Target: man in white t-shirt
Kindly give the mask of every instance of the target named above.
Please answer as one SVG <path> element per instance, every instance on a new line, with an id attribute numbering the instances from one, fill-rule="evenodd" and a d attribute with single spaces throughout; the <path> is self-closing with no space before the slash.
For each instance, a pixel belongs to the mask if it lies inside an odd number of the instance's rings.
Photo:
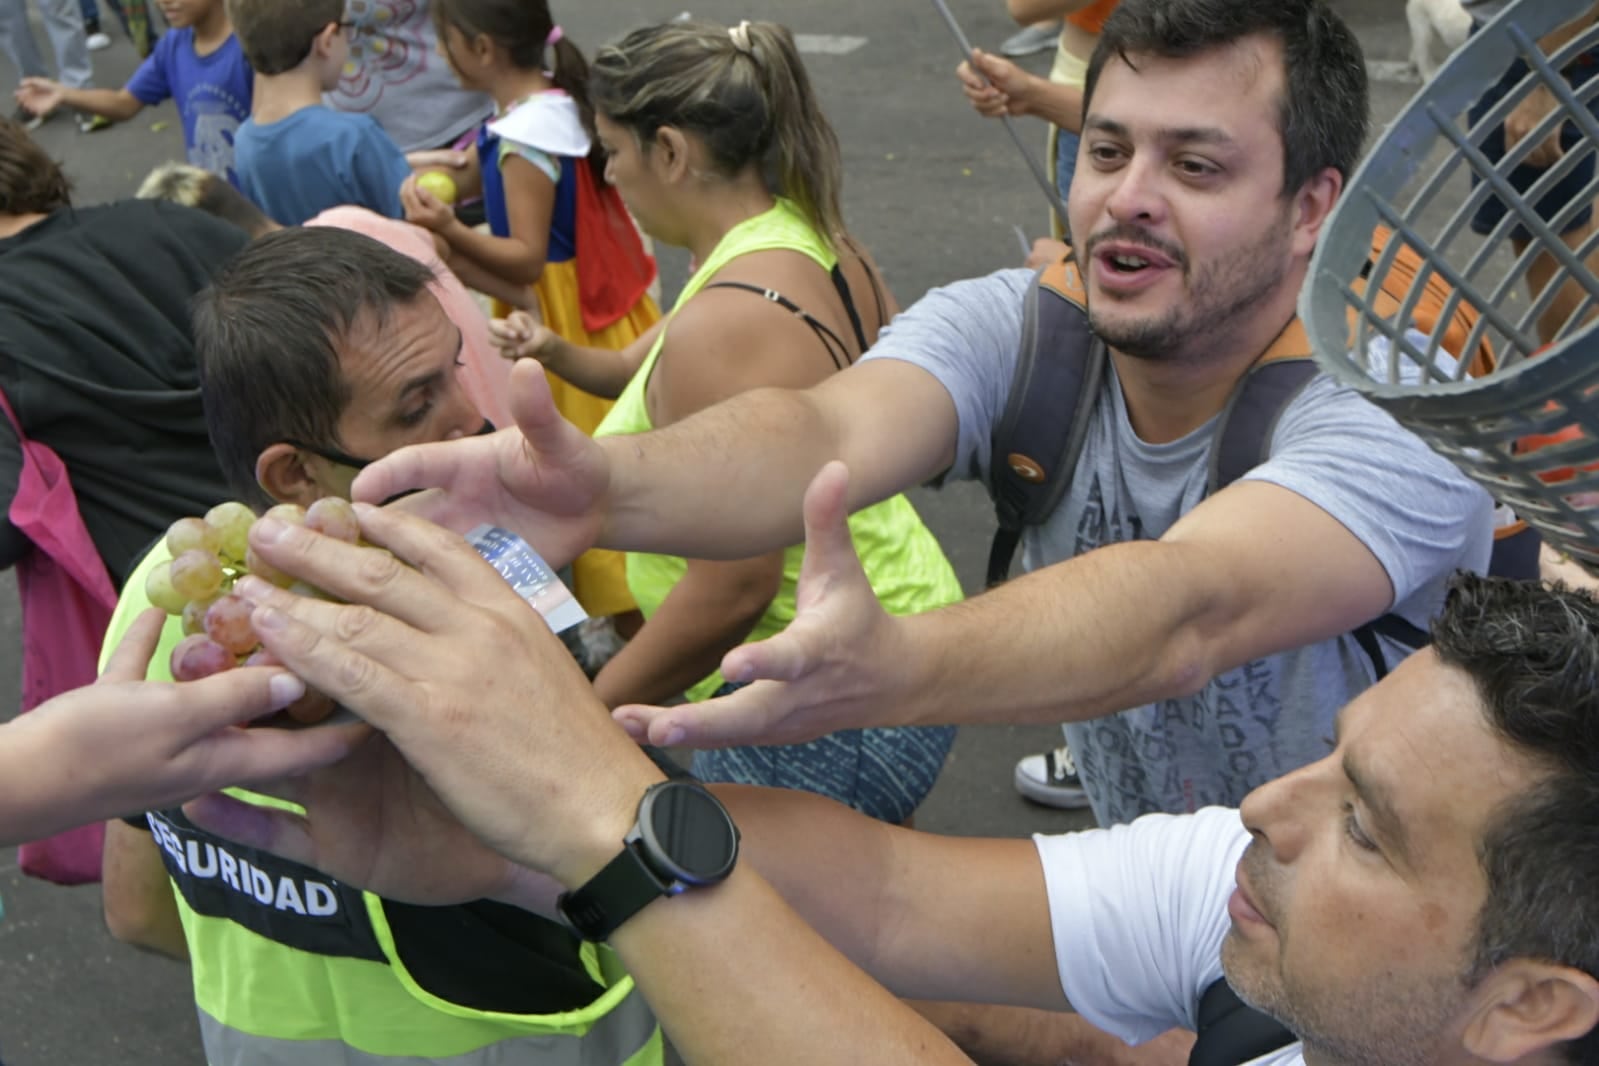
<path id="1" fill-rule="evenodd" d="M 1146 816 L 1121 827 L 1029 841 L 949 838 L 882 825 L 823 799 L 786 791 L 716 786 L 743 835 L 743 857 L 734 857 L 702 791 L 665 829 L 639 800 L 675 787 L 611 723 L 558 642 L 466 545 L 411 516 L 367 509 L 363 533 L 416 568 L 277 522 L 258 526 L 251 543 L 270 563 L 356 603 L 344 606 L 300 598 L 252 579 L 243 584 L 269 649 L 387 734 L 353 763 L 291 783 L 281 794 L 304 805 L 306 815 L 243 810 L 219 797 L 188 809 L 200 824 L 399 899 L 436 905 L 477 893 L 539 910 L 564 888 L 572 922 L 614 916 L 594 934 L 617 949 L 688 1063 L 963 1063 L 969 1060 L 893 994 L 1072 1010 L 1134 1043 L 1177 1027 L 1197 1028 L 1204 1061 L 1282 1066 L 1536 1066 L 1599 1062 L 1599 603 L 1586 593 L 1464 574 L 1455 580 L 1427 647 L 1344 709 L 1331 755 L 1253 791 L 1240 808 Z M 1239 1053 L 1236 1037 L 1204 1024 L 1199 1004 L 1223 975 L 1242 999 L 1288 1027 L 1276 1046 Z M 830 466 L 809 492 L 808 516 L 838 523 L 843 481 Z M 440 800 L 483 842 L 451 821 Z"/>

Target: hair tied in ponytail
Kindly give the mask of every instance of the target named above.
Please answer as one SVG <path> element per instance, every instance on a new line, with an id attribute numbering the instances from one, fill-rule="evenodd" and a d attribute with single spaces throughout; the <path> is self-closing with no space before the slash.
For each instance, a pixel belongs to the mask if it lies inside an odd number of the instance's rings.
<path id="1" fill-rule="evenodd" d="M 729 28 L 728 33 L 736 49 L 740 52 L 753 58 L 754 51 L 749 32 L 750 24 L 748 20 L 743 20 L 737 26 Z"/>

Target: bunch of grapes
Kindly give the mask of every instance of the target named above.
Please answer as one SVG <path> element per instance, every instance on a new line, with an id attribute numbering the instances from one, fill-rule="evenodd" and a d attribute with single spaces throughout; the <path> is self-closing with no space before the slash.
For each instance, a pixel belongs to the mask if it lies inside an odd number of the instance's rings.
<path id="1" fill-rule="evenodd" d="M 148 573 L 145 589 L 150 604 L 181 618 L 186 637 L 172 650 L 170 672 L 177 681 L 195 680 L 242 665 L 282 665 L 261 647 L 251 622 L 252 605 L 232 591 L 236 581 L 247 573 L 300 594 L 326 598 L 322 592 L 295 580 L 258 557 L 248 543 L 249 532 L 257 520 L 255 513 L 243 503 L 227 502 L 213 508 L 202 518 L 188 517 L 177 520 L 167 531 L 166 542 L 171 558 Z M 348 543 L 359 543 L 359 524 L 349 501 L 331 497 L 320 499 L 307 508 L 285 503 L 270 509 L 266 515 L 294 524 L 299 524 Z"/>

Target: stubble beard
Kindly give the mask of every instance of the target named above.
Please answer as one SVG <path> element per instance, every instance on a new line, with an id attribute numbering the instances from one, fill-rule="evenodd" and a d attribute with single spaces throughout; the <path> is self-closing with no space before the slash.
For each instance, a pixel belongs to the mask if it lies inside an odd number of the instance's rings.
<path id="1" fill-rule="evenodd" d="M 1288 229 L 1288 208 L 1286 204 L 1277 219 L 1258 240 L 1192 270 L 1184 264 L 1190 299 L 1161 313 L 1120 321 L 1097 314 L 1091 300 L 1088 310 L 1091 329 L 1110 347 L 1131 358 L 1171 363 L 1203 362 L 1236 354 L 1216 351 L 1217 345 L 1235 330 L 1235 323 L 1254 305 L 1284 283 Z"/>

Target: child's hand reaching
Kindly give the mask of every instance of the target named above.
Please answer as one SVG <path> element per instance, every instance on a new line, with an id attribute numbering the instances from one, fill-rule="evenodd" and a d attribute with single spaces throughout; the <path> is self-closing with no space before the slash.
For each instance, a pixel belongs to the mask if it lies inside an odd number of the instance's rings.
<path id="1" fill-rule="evenodd" d="M 405 212 L 405 220 L 434 232 L 443 231 L 456 217 L 452 206 L 444 203 L 417 183 L 418 176 L 414 174 L 405 180 L 400 189 L 400 199 Z"/>
<path id="2" fill-rule="evenodd" d="M 508 359 L 534 358 L 541 359 L 547 354 L 546 349 L 558 336 L 530 313 L 515 310 L 508 318 L 493 320 L 490 325 L 491 338 L 496 347 L 500 349 L 502 356 Z"/>
<path id="3" fill-rule="evenodd" d="M 64 100 L 65 88 L 58 83 L 45 78 L 35 77 L 23 78 L 14 95 L 16 102 L 35 116 L 47 116 L 61 106 Z"/>

